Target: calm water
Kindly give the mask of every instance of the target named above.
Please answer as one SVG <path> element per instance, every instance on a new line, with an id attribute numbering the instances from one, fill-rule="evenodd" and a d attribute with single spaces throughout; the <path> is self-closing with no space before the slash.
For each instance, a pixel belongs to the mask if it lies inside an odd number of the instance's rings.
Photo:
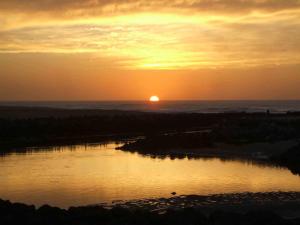
<path id="1" fill-rule="evenodd" d="M 171 192 L 175 191 L 179 194 L 207 194 L 241 192 L 249 191 L 253 192 L 268 191 L 300 191 L 300 177 L 294 175 L 285 169 L 266 167 L 235 161 L 229 161 L 225 162 L 217 159 L 208 160 L 200 159 L 191 160 L 185 159 L 155 159 L 139 155 L 115 150 L 116 144 L 110 144 L 105 146 L 90 147 L 80 146 L 72 149 L 66 147 L 56 151 L 39 151 L 23 154 L 10 154 L 0 158 L 0 198 L 5 199 L 39 205 L 48 203 L 55 206 L 66 207 L 73 205 L 84 205 L 117 200 L 125 200 L 142 198 L 169 197 Z"/>
<path id="2" fill-rule="evenodd" d="M 247 112 L 265 112 L 268 110 L 279 113 L 290 111 L 300 111 L 300 100 L 287 100 L 283 101 L 277 100 L 279 101 L 163 101 L 153 104 L 149 104 L 149 102 L 143 101 L 106 101 L 66 102 L 0 102 L 0 106 L 19 106 L 42 107 L 74 109 L 99 109 L 114 110 L 112 109 L 121 110 L 151 111 L 162 112 L 199 112 L 206 113 L 229 112 L 238 112 L 242 111 Z"/>

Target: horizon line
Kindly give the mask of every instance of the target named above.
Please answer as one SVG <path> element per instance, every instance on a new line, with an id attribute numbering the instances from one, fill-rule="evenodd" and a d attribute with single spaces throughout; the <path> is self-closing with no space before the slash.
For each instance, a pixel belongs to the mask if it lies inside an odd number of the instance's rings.
<path id="1" fill-rule="evenodd" d="M 0 100 L 1 103 L 12 102 L 10 103 L 17 102 L 64 102 L 147 102 L 150 100 L 148 99 L 137 99 L 133 100 L 127 99 L 111 99 L 103 100 L 105 99 L 91 100 L 57 100 L 51 99 L 53 100 L 49 100 L 45 99 L 47 100 Z M 299 99 L 160 99 L 160 102 L 164 102 L 181 101 L 227 101 L 300 101 L 300 97 Z"/>

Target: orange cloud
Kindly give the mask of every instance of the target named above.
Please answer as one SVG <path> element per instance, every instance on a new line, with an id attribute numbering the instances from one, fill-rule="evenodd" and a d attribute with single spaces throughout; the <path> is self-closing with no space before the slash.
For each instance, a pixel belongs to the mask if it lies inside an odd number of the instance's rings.
<path id="1" fill-rule="evenodd" d="M 93 53 L 96 57 L 109 59 L 120 68 L 127 69 L 183 69 L 249 67 L 276 65 L 297 64 L 300 60 L 300 25 L 300 2 L 296 0 L 217 0 L 178 0 L 172 1 L 160 0 L 43 0 L 2 0 L 0 4 L 0 20 L 3 26 L 0 30 L 0 53 L 53 53 L 74 54 Z"/>

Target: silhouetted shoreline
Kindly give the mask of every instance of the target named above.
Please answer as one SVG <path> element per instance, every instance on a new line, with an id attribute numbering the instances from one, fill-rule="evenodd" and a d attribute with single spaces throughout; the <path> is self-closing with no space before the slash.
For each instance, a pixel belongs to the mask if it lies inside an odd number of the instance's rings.
<path id="1" fill-rule="evenodd" d="M 128 151 L 135 151 L 142 154 L 150 154 L 156 156 L 163 156 L 168 155 L 172 157 L 192 156 L 199 157 L 242 158 L 253 160 L 263 160 L 290 168 L 295 173 L 299 173 L 299 150 L 289 151 L 290 147 L 295 147 L 300 137 L 300 113 L 269 114 L 269 112 L 263 113 L 210 113 L 206 114 L 200 113 L 157 113 L 113 110 L 63 109 L 22 107 L 0 107 L 0 152 L 4 154 L 12 150 L 17 151 L 26 147 L 51 146 L 97 143 L 105 141 L 125 141 L 129 139 L 133 140 L 138 137 L 145 137 L 129 143 L 119 148 Z M 270 150 L 257 146 L 255 150 L 251 149 L 246 150 L 240 147 L 256 143 L 276 144 L 274 148 Z M 278 149 L 277 142 L 285 143 L 286 148 Z M 225 149 L 219 144 L 230 146 Z M 294 158 L 288 161 L 287 158 Z"/>
<path id="2" fill-rule="evenodd" d="M 265 113 L 219 113 L 215 114 L 211 113 L 207 114 L 199 113 L 157 113 L 111 110 L 88 110 L 66 109 L 38 108 L 22 107 L 0 107 L 0 146 L 11 147 L 24 147 L 87 143 L 141 136 L 150 136 L 176 132 L 180 133 L 185 132 L 212 129 L 214 135 L 211 140 L 205 142 L 218 141 L 228 143 L 241 143 L 285 140 L 299 138 L 300 130 L 300 113 L 273 114 Z"/>
<path id="3" fill-rule="evenodd" d="M 256 143 L 240 145 L 217 144 L 213 147 L 203 147 L 188 149 L 188 148 L 158 149 L 146 149 L 130 148 L 136 144 L 124 144 L 123 146 L 116 148 L 119 150 L 140 153 L 138 154 L 144 155 L 148 155 L 154 158 L 166 158 L 168 157 L 172 159 L 181 158 L 197 159 L 200 158 L 218 158 L 224 160 L 236 160 L 248 162 L 253 162 L 258 164 L 282 167 L 290 170 L 294 174 L 300 175 L 299 155 L 299 150 L 298 150 L 300 146 L 296 140 L 289 140 L 291 141 L 286 141 L 270 143 Z M 272 149 L 274 151 L 269 151 Z"/>
<path id="4" fill-rule="evenodd" d="M 0 107 L 0 138 L 1 154 L 12 151 L 24 151 L 24 147 L 98 143 L 104 141 L 123 141 L 127 142 L 120 149 L 158 157 L 163 156 L 180 157 L 184 156 L 193 157 L 217 157 L 222 158 L 239 157 L 252 160 L 260 160 L 289 168 L 295 173 L 299 174 L 300 148 L 297 143 L 300 137 L 300 113 L 277 114 L 263 113 L 223 113 L 213 114 L 179 113 L 174 114 L 94 110 L 71 110 L 17 107 Z M 72 207 L 67 210 L 46 206 L 39 208 L 0 200 L 0 219 L 5 224 L 83 224 L 172 224 L 267 224 L 299 224 L 300 219 L 283 217 L 280 213 L 292 210 L 299 218 L 299 193 L 278 194 L 277 203 L 260 201 L 257 195 L 249 193 L 244 203 L 233 207 L 229 205 L 234 203 L 233 199 L 241 195 L 235 195 L 231 198 L 227 195 L 219 196 L 219 200 L 210 200 L 214 204 L 205 209 L 204 205 L 195 207 L 203 197 L 199 196 L 174 197 L 167 200 L 152 200 L 144 203 L 144 208 L 128 209 L 129 204 L 137 206 L 137 202 L 118 203 L 109 209 L 104 206 Z M 149 209 L 153 206 L 169 205 L 172 201 L 176 207 L 166 207 L 164 211 Z M 235 207 L 245 206 L 245 202 L 252 203 L 240 211 L 235 211 Z M 225 202 L 229 203 L 223 207 L 219 207 Z M 250 200 L 258 200 L 254 205 Z M 292 200 L 297 196 L 297 202 Z M 180 208 L 183 204 L 187 207 Z"/>
<path id="5" fill-rule="evenodd" d="M 299 214 L 300 206 L 300 194 L 297 192 L 272 192 L 270 193 L 253 193 L 223 194 L 207 196 L 199 196 L 195 195 L 174 197 L 167 199 L 152 199 L 123 202 L 116 201 L 112 205 L 106 204 L 78 207 L 71 207 L 68 209 L 63 209 L 46 205 L 39 207 L 18 203 L 12 203 L 9 201 L 0 200 L 0 222 L 6 225 L 15 224 L 39 225 L 42 224 L 48 225 L 52 224 L 61 225 L 78 224 L 82 225 L 93 224 L 129 224 L 133 225 L 154 224 L 179 224 L 227 225 L 237 224 L 250 225 L 263 225 L 267 224 L 278 225 L 294 225 L 299 224 L 300 220 Z"/>

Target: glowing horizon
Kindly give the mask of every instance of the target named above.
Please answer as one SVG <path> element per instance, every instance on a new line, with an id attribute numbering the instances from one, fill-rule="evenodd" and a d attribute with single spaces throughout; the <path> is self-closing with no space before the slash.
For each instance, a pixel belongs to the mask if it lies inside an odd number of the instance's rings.
<path id="1" fill-rule="evenodd" d="M 20 0 L 2 0 L 0 4 L 0 89 L 0 99 L 61 99 L 66 98 L 62 90 L 67 91 L 67 99 L 145 99 L 153 92 L 169 99 L 289 99 L 300 98 L 300 91 L 295 88 L 300 82 L 299 74 L 300 56 L 300 25 L 300 1 L 296 0 L 275 1 L 269 0 L 235 0 L 231 1 L 185 0 L 167 1 L 149 0 L 116 1 L 78 0 L 49 0 L 29 0 L 25 2 Z M 112 90 L 108 90 L 107 85 L 114 89 L 118 86 L 120 90 L 117 95 Z M 187 85 L 200 89 L 187 91 Z M 256 85 L 260 89 L 254 93 L 250 93 Z M 121 87 L 125 82 L 129 84 L 127 88 Z M 78 91 L 82 92 L 89 91 L 78 96 Z M 154 80 L 148 76 L 155 76 Z"/>

